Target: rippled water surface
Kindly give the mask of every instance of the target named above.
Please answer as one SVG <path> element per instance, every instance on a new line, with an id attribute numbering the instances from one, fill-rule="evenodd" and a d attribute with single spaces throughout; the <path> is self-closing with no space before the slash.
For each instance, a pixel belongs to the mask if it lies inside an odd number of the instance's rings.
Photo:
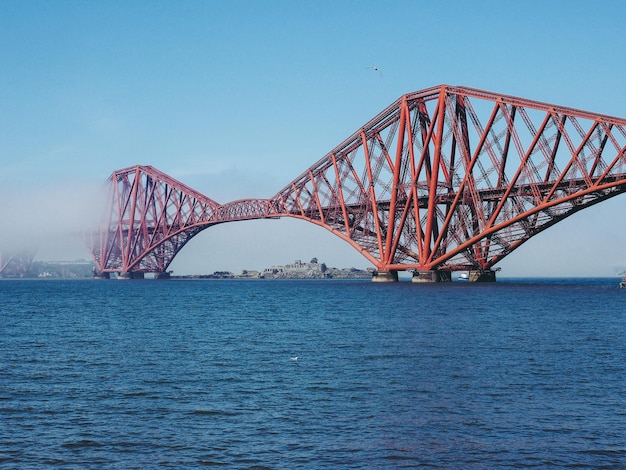
<path id="1" fill-rule="evenodd" d="M 617 288 L 616 279 L 586 280 L 506 280 L 484 285 L 456 283 L 417 286 L 407 282 L 383 286 L 364 281 L 0 281 L 0 466 L 8 468 L 116 468 L 228 466 L 234 468 L 529 468 L 617 468 L 626 466 L 626 292 Z"/>

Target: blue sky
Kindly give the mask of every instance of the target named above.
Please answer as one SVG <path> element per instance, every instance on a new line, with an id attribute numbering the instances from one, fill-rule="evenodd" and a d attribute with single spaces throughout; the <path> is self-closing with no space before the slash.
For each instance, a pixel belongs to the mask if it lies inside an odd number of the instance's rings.
<path id="1" fill-rule="evenodd" d="M 578 1 L 318 1 L 51 1 L 1 0 L 0 11 L 0 192 L 4 200 L 2 232 L 24 240 L 25 232 L 43 234 L 38 259 L 88 255 L 83 249 L 67 242 L 63 232 L 77 224 L 75 204 L 85 188 L 100 185 L 114 170 L 136 164 L 151 164 L 220 202 L 249 197 L 270 197 L 402 94 L 440 84 L 464 85 L 626 118 L 624 90 L 626 35 L 623 26 L 626 10 L 623 1 L 586 2 Z M 184 248 L 172 265 L 176 274 L 262 268 L 317 257 L 331 266 L 369 267 L 364 258 L 328 232 L 298 220 L 238 222 L 206 230 Z M 626 255 L 622 246 L 624 197 L 618 197 L 576 215 L 529 241 L 500 264 L 503 276 L 550 275 L 613 275 L 617 267 L 626 267 Z M 383 76 L 366 67 L 374 65 Z"/>

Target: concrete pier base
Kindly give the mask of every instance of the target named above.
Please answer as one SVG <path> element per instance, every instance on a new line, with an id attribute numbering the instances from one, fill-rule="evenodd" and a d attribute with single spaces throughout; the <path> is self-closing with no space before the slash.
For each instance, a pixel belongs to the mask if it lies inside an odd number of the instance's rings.
<path id="1" fill-rule="evenodd" d="M 469 282 L 496 282 L 496 271 L 492 270 L 469 270 Z"/>
<path id="2" fill-rule="evenodd" d="M 394 270 L 389 271 L 374 271 L 372 275 L 372 282 L 383 283 L 398 282 L 398 272 Z"/>
<path id="3" fill-rule="evenodd" d="M 170 279 L 171 277 L 170 272 L 157 272 L 159 273 L 154 273 L 154 279 Z"/>
<path id="4" fill-rule="evenodd" d="M 428 271 L 417 271 L 413 271 L 412 282 L 417 283 L 447 282 L 451 282 L 451 272 L 447 271 L 430 270 Z"/>
<path id="5" fill-rule="evenodd" d="M 120 272 L 122 273 L 118 273 L 117 278 L 120 279 L 124 280 L 131 279 L 144 279 L 144 273 L 142 272 Z"/>
<path id="6" fill-rule="evenodd" d="M 94 271 L 93 274 L 93 279 L 110 279 L 110 273 L 106 272 L 100 273 Z"/>

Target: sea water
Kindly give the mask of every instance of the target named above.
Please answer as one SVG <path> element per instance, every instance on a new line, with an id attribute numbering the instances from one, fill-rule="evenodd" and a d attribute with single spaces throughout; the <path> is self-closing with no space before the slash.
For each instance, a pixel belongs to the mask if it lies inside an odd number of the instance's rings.
<path id="1" fill-rule="evenodd" d="M 9 280 L 0 281 L 0 468 L 185 468 L 206 467 L 287 469 L 300 468 L 618 468 L 626 466 L 626 289 L 619 289 L 616 279 L 501 280 L 492 284 L 447 283 L 443 284 L 376 284 L 366 281 L 246 281 L 168 280 L 121 281 Z"/>

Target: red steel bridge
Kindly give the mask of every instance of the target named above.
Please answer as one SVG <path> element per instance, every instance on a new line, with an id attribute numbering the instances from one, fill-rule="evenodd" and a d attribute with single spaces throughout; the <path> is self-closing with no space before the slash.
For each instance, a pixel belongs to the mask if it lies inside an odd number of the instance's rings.
<path id="1" fill-rule="evenodd" d="M 115 272 L 122 277 L 143 277 L 144 272 L 166 277 L 169 264 L 191 238 L 215 224 L 251 219 L 293 217 L 322 226 L 354 247 L 375 267 L 374 281 L 395 281 L 398 271 L 413 270 L 413 281 L 448 281 L 453 271 L 470 271 L 470 281 L 495 281 L 494 265 L 533 236 L 581 210 L 626 191 L 626 120 L 551 104 L 464 87 L 443 85 L 403 95 L 269 199 L 245 199 L 221 204 L 152 167 L 136 166 L 114 172 L 109 179 L 107 207 L 99 230 L 90 234 L 88 242 L 99 275 L 106 277 Z"/>
<path id="2" fill-rule="evenodd" d="M 22 250 L 21 251 L 5 252 L 0 251 L 0 278 L 7 277 L 22 277 L 26 275 L 29 269 L 35 255 L 34 251 Z"/>

